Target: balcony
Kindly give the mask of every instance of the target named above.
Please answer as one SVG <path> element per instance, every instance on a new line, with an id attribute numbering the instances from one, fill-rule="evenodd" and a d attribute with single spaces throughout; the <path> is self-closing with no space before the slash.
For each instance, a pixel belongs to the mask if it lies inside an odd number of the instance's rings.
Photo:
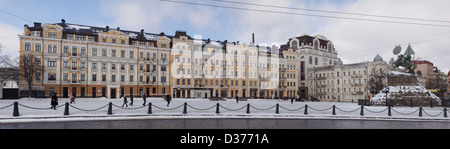
<path id="1" fill-rule="evenodd" d="M 326 88 L 328 86 L 326 85 L 317 85 L 317 88 Z"/>
<path id="2" fill-rule="evenodd" d="M 351 78 L 362 78 L 362 75 L 358 74 L 360 75 L 352 75 Z"/>
<path id="3" fill-rule="evenodd" d="M 285 68 L 279 68 L 279 72 L 286 72 L 288 70 Z"/>
<path id="4" fill-rule="evenodd" d="M 364 84 L 360 83 L 351 83 L 352 86 L 362 86 Z"/>
<path id="5" fill-rule="evenodd" d="M 326 80 L 328 78 L 326 77 L 316 77 L 316 80 Z"/>
<path id="6" fill-rule="evenodd" d="M 352 92 L 352 95 L 363 95 L 365 93 L 361 91 L 357 91 L 359 92 Z"/>

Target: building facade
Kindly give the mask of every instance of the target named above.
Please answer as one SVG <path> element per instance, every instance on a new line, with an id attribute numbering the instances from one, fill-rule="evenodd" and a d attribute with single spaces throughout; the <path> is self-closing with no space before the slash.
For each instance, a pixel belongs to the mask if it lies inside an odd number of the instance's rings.
<path id="1" fill-rule="evenodd" d="M 372 62 L 366 62 L 350 64 L 345 64 L 340 60 L 337 61 L 335 65 L 309 68 L 308 71 L 308 79 L 309 95 L 320 100 L 343 102 L 355 102 L 359 99 L 370 99 L 374 94 L 378 93 L 381 88 L 387 85 L 387 74 L 389 71 L 389 66 L 378 54 Z"/>
<path id="2" fill-rule="evenodd" d="M 304 81 L 299 73 L 305 73 L 308 65 L 300 62 L 299 58 L 314 55 L 317 60 L 328 56 L 324 46 L 326 41 L 317 37 L 311 39 L 311 43 L 303 43 L 298 41 L 296 48 L 285 48 L 261 46 L 236 42 L 220 41 L 215 41 L 194 36 L 194 39 L 184 31 L 176 31 L 174 35 L 147 33 L 143 30 L 135 31 L 121 30 L 120 28 L 100 27 L 67 23 L 62 19 L 60 23 L 48 24 L 34 23 L 33 27 L 25 25 L 23 34 L 19 35 L 20 41 L 20 78 L 19 85 L 21 97 L 27 96 L 29 85 L 24 69 L 34 65 L 31 80 L 31 89 L 35 97 L 50 97 L 54 92 L 59 97 L 67 97 L 71 94 L 77 97 L 94 97 L 119 98 L 123 96 L 141 96 L 145 95 L 155 97 L 166 95 L 170 95 L 176 98 L 233 98 L 237 97 L 256 98 L 294 98 L 298 96 L 299 80 Z M 322 44 L 312 44 L 313 40 Z M 336 54 L 332 49 L 328 54 Z M 305 49 L 302 53 L 299 49 Z M 330 64 L 335 62 L 331 59 Z M 301 66 L 305 67 L 300 71 Z"/>

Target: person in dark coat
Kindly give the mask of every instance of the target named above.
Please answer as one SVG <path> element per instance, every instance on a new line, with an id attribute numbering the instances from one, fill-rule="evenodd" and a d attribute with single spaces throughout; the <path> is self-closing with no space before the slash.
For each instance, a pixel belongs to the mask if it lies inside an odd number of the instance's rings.
<path id="1" fill-rule="evenodd" d="M 133 94 L 131 94 L 130 97 L 130 101 L 131 101 L 129 105 L 132 106 L 133 106 Z"/>
<path id="2" fill-rule="evenodd" d="M 239 100 L 239 96 L 236 96 L 236 101 L 238 104 Z"/>
<path id="3" fill-rule="evenodd" d="M 57 93 L 54 93 L 51 99 L 51 103 L 52 107 L 50 108 L 54 108 L 52 109 L 56 110 L 56 106 L 58 105 Z"/>
<path id="4" fill-rule="evenodd" d="M 169 106 L 169 105 L 172 99 L 170 95 L 166 95 L 165 98 L 166 96 L 167 106 L 168 108 Z"/>
<path id="5" fill-rule="evenodd" d="M 123 99 L 123 103 L 122 107 L 124 107 L 125 104 L 127 108 L 128 107 L 127 100 L 128 99 L 124 96 L 122 97 Z"/>
<path id="6" fill-rule="evenodd" d="M 146 94 L 144 94 L 143 101 L 144 101 L 143 106 L 147 105 L 146 104 Z"/>

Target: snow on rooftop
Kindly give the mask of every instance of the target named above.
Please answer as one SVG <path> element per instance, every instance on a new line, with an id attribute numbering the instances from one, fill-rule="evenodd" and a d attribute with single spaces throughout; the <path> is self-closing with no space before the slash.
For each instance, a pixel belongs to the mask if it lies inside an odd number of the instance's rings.
<path id="1" fill-rule="evenodd" d="M 152 40 L 156 41 L 157 40 L 157 36 L 156 35 L 148 34 L 144 34 L 144 37 L 148 40 Z"/>
<path id="2" fill-rule="evenodd" d="M 80 30 L 80 29 L 89 30 L 92 28 L 90 27 L 89 27 L 77 25 L 67 24 L 69 25 L 65 28 L 67 29 L 71 29 Z"/>

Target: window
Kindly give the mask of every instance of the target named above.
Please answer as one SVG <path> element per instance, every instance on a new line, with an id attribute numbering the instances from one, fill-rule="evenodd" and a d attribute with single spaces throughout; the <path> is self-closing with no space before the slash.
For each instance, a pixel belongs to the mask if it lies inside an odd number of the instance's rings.
<path id="1" fill-rule="evenodd" d="M 121 50 L 121 57 L 125 57 L 125 52 L 126 54 L 125 50 Z"/>
<path id="2" fill-rule="evenodd" d="M 313 59 L 311 55 L 309 58 L 309 64 L 312 65 L 313 63 Z"/>
<path id="3" fill-rule="evenodd" d="M 72 69 L 77 69 L 77 61 L 72 61 Z"/>
<path id="4" fill-rule="evenodd" d="M 116 69 L 116 63 L 112 63 L 111 65 L 111 69 L 114 70 Z"/>
<path id="5" fill-rule="evenodd" d="M 94 37 L 92 36 L 88 36 L 88 41 L 94 41 Z"/>
<path id="6" fill-rule="evenodd" d="M 114 38 L 112 38 L 112 43 L 116 43 L 116 39 Z"/>
<path id="7" fill-rule="evenodd" d="M 78 47 L 74 46 L 72 48 L 72 56 L 77 56 L 77 48 Z"/>
<path id="8" fill-rule="evenodd" d="M 102 40 L 102 42 L 106 42 L 107 41 L 106 37 L 103 37 Z"/>
<path id="9" fill-rule="evenodd" d="M 63 60 L 63 67 L 67 67 L 65 68 L 69 67 L 69 66 L 68 62 L 69 64 L 68 60 Z"/>
<path id="10" fill-rule="evenodd" d="M 106 62 L 102 62 L 102 69 L 106 69 Z"/>
<path id="11" fill-rule="evenodd" d="M 85 77 L 86 79 L 85 74 L 81 74 L 80 77 L 80 81 L 85 81 Z"/>
<path id="12" fill-rule="evenodd" d="M 161 48 L 166 48 L 166 44 L 164 42 L 162 45 L 161 43 Z"/>
<path id="13" fill-rule="evenodd" d="M 121 39 L 121 43 L 124 44 L 125 44 L 125 39 Z"/>
<path id="14" fill-rule="evenodd" d="M 121 82 L 125 82 L 125 75 L 121 75 Z"/>
<path id="15" fill-rule="evenodd" d="M 48 38 L 57 38 L 57 36 L 56 32 L 48 32 Z"/>
<path id="16" fill-rule="evenodd" d="M 132 82 L 134 81 L 134 76 L 132 75 L 129 76 L 129 81 Z"/>
<path id="17" fill-rule="evenodd" d="M 41 66 L 41 59 L 39 58 L 35 58 L 35 66 Z"/>
<path id="18" fill-rule="evenodd" d="M 116 75 L 111 75 L 111 81 L 114 82 L 116 81 Z"/>
<path id="19" fill-rule="evenodd" d="M 67 36 L 67 40 L 73 40 L 73 35 L 72 34 L 68 34 Z"/>
<path id="20" fill-rule="evenodd" d="M 68 75 L 69 74 L 65 73 L 63 75 L 63 81 L 68 81 Z"/>
<path id="21" fill-rule="evenodd" d="M 97 48 L 93 48 L 92 50 L 92 54 L 93 56 L 97 56 Z"/>
<path id="22" fill-rule="evenodd" d="M 97 74 L 92 74 L 92 81 L 97 81 Z"/>
<path id="23" fill-rule="evenodd" d="M 41 81 L 41 73 L 40 72 L 36 72 L 35 75 L 35 80 L 39 81 L 40 79 Z"/>
<path id="24" fill-rule="evenodd" d="M 53 53 L 56 53 L 57 51 L 57 46 L 55 45 L 53 45 Z"/>
<path id="25" fill-rule="evenodd" d="M 106 80 L 106 75 L 104 73 L 102 76 L 102 81 L 105 82 Z"/>
<path id="26" fill-rule="evenodd" d="M 112 49 L 111 53 L 112 57 L 116 57 L 117 52 L 116 49 Z"/>
<path id="27" fill-rule="evenodd" d="M 69 53 L 69 47 L 68 46 L 64 46 L 63 51 L 63 53 Z"/>
<path id="28" fill-rule="evenodd" d="M 80 66 L 80 68 L 85 68 L 86 66 L 86 62 L 85 61 L 81 61 Z"/>
<path id="29" fill-rule="evenodd" d="M 319 58 L 315 57 L 315 65 L 318 65 L 318 59 Z"/>
<path id="30" fill-rule="evenodd" d="M 48 62 L 48 67 L 56 67 L 56 60 L 52 59 L 51 58 Z"/>
<path id="31" fill-rule="evenodd" d="M 166 76 L 161 76 L 161 82 L 165 83 L 166 81 Z"/>
<path id="32" fill-rule="evenodd" d="M 31 51 L 31 43 L 25 43 L 25 49 L 23 50 L 27 51 Z"/>
<path id="33" fill-rule="evenodd" d="M 82 35 L 76 35 L 76 39 L 74 40 L 85 41 L 86 39 L 86 37 Z"/>
<path id="34" fill-rule="evenodd" d="M 316 39 L 314 42 L 314 50 L 319 50 L 319 43 Z"/>
<path id="35" fill-rule="evenodd" d="M 86 47 L 81 47 L 81 54 L 86 54 Z"/>
<path id="36" fill-rule="evenodd" d="M 130 64 L 129 69 L 130 70 L 132 70 L 130 71 L 134 70 L 134 64 Z"/>
<path id="37" fill-rule="evenodd" d="M 102 56 L 107 56 L 107 49 L 102 49 Z"/>
<path id="38" fill-rule="evenodd" d="M 48 80 L 51 81 L 56 81 L 56 73 L 48 73 Z"/>
<path id="39" fill-rule="evenodd" d="M 36 43 L 35 46 L 35 51 L 41 51 L 41 44 L 40 43 Z"/>
<path id="40" fill-rule="evenodd" d="M 134 51 L 130 51 L 130 58 L 134 58 Z"/>
<path id="41" fill-rule="evenodd" d="M 297 44 L 298 46 L 298 42 L 295 40 L 293 40 L 291 44 L 291 46 L 293 49 L 297 49 L 298 48 Z"/>
<path id="42" fill-rule="evenodd" d="M 123 62 L 121 65 L 121 70 L 125 70 L 125 64 Z"/>

